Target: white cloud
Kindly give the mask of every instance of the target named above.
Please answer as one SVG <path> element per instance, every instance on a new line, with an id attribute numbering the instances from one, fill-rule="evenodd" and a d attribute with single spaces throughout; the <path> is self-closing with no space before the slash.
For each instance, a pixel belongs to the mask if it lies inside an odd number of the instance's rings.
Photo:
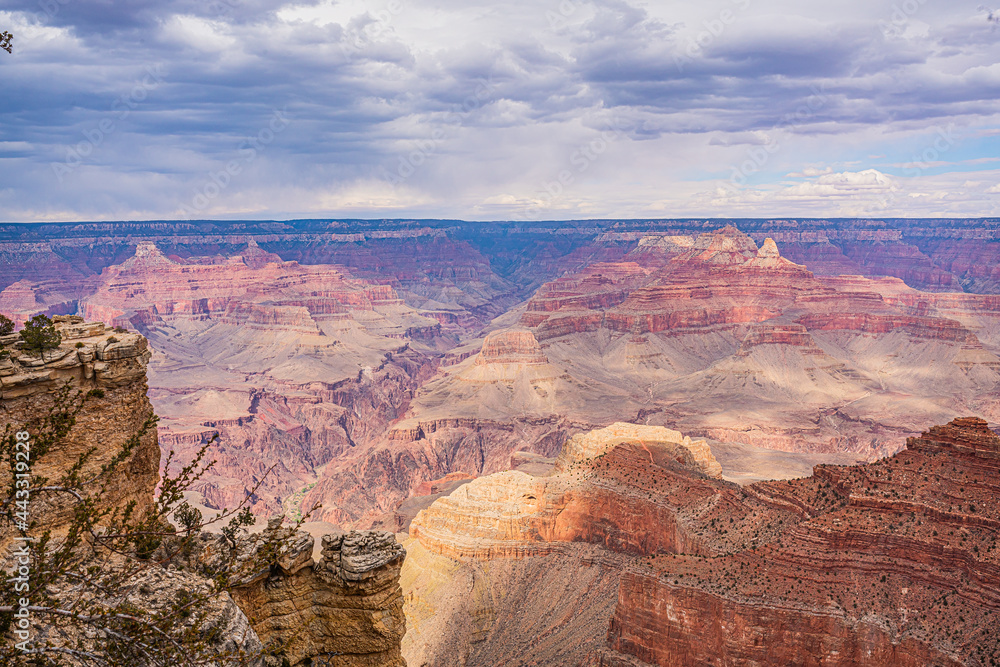
<path id="1" fill-rule="evenodd" d="M 833 173 L 832 167 L 819 168 L 817 167 L 810 166 L 805 168 L 800 172 L 794 172 L 786 174 L 786 178 L 803 178 L 819 176 Z"/>
<path id="2" fill-rule="evenodd" d="M 383 5 L 356 0 L 250 0 L 216 3 L 193 0 L 134 0 L 109 13 L 105 0 L 73 0 L 41 24 L 33 20 L 38 0 L 10 0 L 0 18 L 16 30 L 15 55 L 0 54 L 8 100 L 0 114 L 0 206 L 13 219 L 171 217 L 265 125 L 274 108 L 288 108 L 292 123 L 205 210 L 215 216 L 293 217 L 296 213 L 490 218 L 534 210 L 539 217 L 676 215 L 835 214 L 892 198 L 893 213 L 995 214 L 995 177 L 985 177 L 996 150 L 986 139 L 1000 133 L 1000 41 L 974 7 L 924 4 L 885 33 L 893 8 L 863 0 L 819 4 L 774 0 L 639 4 L 638 0 L 407 0 Z M 163 84 L 150 92 L 61 180 L 52 171 L 110 113 L 113 104 L 158 62 L 169 72 Z M 919 163 L 948 173 L 914 179 L 884 173 L 912 168 L 939 126 L 955 124 L 955 151 Z M 419 168 L 393 189 L 381 176 L 415 151 L 424 151 Z M 748 165 L 747 187 L 724 188 L 736 165 Z M 482 81 L 491 81 L 490 95 L 461 111 Z M 573 178 L 551 194 L 564 171 Z"/>

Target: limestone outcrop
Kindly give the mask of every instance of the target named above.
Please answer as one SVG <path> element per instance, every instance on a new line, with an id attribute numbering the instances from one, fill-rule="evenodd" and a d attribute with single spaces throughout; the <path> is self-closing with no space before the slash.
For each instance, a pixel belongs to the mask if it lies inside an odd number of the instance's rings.
<path id="1" fill-rule="evenodd" d="M 476 361 L 476 365 L 501 364 L 544 364 L 548 361 L 533 333 L 527 330 L 504 330 L 489 334 L 484 341 L 480 354 Z"/>
<path id="2" fill-rule="evenodd" d="M 689 466 L 711 477 L 721 478 L 722 468 L 704 439 L 693 440 L 679 432 L 664 427 L 618 422 L 607 427 L 575 435 L 567 443 L 556 462 L 556 470 L 567 470 L 577 463 L 604 455 L 619 445 L 625 443 L 636 443 L 643 447 L 651 445 L 665 452 L 669 452 L 678 462 Z"/>
<path id="3" fill-rule="evenodd" d="M 252 654 L 276 640 L 286 645 L 284 656 L 294 666 L 310 664 L 315 658 L 337 656 L 335 664 L 351 667 L 406 667 L 399 648 L 405 630 L 399 574 L 405 552 L 391 533 L 367 532 L 324 535 L 320 560 L 313 562 L 314 537 L 303 531 L 287 537 L 290 548 L 279 556 L 276 563 L 245 578 L 232 593 L 214 597 L 210 605 L 211 618 L 203 628 L 217 638 L 218 650 L 241 650 Z M 154 414 L 147 393 L 146 368 L 152 354 L 143 335 L 106 328 L 102 322 L 86 322 L 79 316 L 56 316 L 54 325 L 63 338 L 58 348 L 40 353 L 24 349 L 17 334 L 0 339 L 8 354 L 0 362 L 0 415 L 6 424 L 29 427 L 50 407 L 65 384 L 87 395 L 67 438 L 32 462 L 32 472 L 55 481 L 78 461 L 83 452 L 95 450 L 82 469 L 82 478 L 99 477 L 100 469 L 119 453 L 123 444 Z M 170 563 L 141 570 L 129 590 L 135 607 L 154 612 L 162 602 L 186 591 L 209 590 L 213 582 L 197 574 L 199 563 L 211 563 L 212 555 L 229 548 L 222 535 L 202 533 L 195 553 L 178 553 Z M 133 504 L 139 514 L 152 506 L 159 475 L 160 452 L 153 428 L 110 475 L 102 495 L 95 496 L 97 509 Z M 32 497 L 31 518 L 58 538 L 68 525 L 72 506 L 58 496 L 41 494 Z M 244 561 L 253 554 L 260 536 L 252 535 L 241 542 Z M 0 533 L 0 546 L 5 552 L 13 534 Z M 281 530 L 280 519 L 271 523 L 268 530 Z M 266 659 L 253 665 L 271 665 Z"/>
<path id="4" fill-rule="evenodd" d="M 154 415 L 147 393 L 146 367 L 151 355 L 144 338 L 137 334 L 110 331 L 102 323 L 88 322 L 77 316 L 56 316 L 54 325 L 63 338 L 59 347 L 41 353 L 24 349 L 19 334 L 14 334 L 0 339 L 8 354 L 0 360 L 0 420 L 15 427 L 26 425 L 31 433 L 33 420 L 39 419 L 52 407 L 60 391 L 68 383 L 72 391 L 88 395 L 86 405 L 76 418 L 76 425 L 63 443 L 32 463 L 32 473 L 56 481 L 92 447 L 99 444 L 97 451 L 87 461 L 82 470 L 85 479 L 96 476 L 104 465 L 114 458 L 131 435 L 138 432 L 145 421 Z M 154 428 L 143 437 L 126 464 L 118 468 L 107 482 L 106 495 L 99 500 L 101 507 L 118 507 L 134 501 L 139 511 L 150 506 L 159 476 L 160 453 Z M 39 498 L 33 509 L 46 516 L 46 524 L 58 533 L 69 521 L 68 504 L 42 505 L 45 499 Z M 0 470 L 0 480 L 11 473 Z"/>
<path id="5" fill-rule="evenodd" d="M 325 658 L 342 667 L 407 667 L 400 651 L 400 642 L 406 630 L 399 576 L 406 552 L 391 533 L 353 531 L 345 535 L 323 535 L 320 559 L 313 561 L 313 538 L 302 531 L 278 567 L 259 575 L 234 591 L 233 597 L 249 618 L 256 633 L 265 645 L 275 640 L 284 646 L 283 656 L 294 666 L 314 663 Z"/>

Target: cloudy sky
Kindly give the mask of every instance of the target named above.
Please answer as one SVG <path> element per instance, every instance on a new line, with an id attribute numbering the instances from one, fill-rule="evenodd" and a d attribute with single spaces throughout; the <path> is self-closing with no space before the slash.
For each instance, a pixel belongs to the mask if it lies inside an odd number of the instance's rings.
<path id="1" fill-rule="evenodd" d="M 350 217 L 432 217 L 527 220 L 594 217 L 781 216 L 994 216 L 1000 213 L 1000 19 L 978 0 L 829 0 L 709 0 L 698 2 L 619 0 L 304 0 L 0 0 L 0 28 L 15 33 L 14 54 L 0 53 L 4 92 L 0 108 L 0 220 Z"/>

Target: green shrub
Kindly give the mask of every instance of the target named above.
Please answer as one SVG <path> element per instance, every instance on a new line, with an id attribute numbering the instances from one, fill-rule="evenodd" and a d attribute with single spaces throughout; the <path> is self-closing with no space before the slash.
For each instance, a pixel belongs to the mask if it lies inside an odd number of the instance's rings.
<path id="1" fill-rule="evenodd" d="M 58 348 L 62 340 L 61 334 L 56 329 L 51 319 L 44 315 L 35 315 L 25 325 L 20 334 L 27 350 L 38 351 L 39 356 L 43 357 L 46 350 Z"/>

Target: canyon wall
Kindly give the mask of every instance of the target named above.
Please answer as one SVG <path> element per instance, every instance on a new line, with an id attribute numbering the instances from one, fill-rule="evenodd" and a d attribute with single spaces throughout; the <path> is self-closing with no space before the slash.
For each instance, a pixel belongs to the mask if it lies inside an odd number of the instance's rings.
<path id="1" fill-rule="evenodd" d="M 936 291 L 966 287 L 917 269 L 934 258 L 918 248 L 988 241 L 991 221 L 916 221 L 738 220 L 660 220 L 523 224 L 347 220 L 343 221 L 148 223 L 0 226 L 0 261 L 7 261 L 0 310 L 20 322 L 35 312 L 82 312 L 145 334 L 156 354 L 150 362 L 150 397 L 159 414 L 159 442 L 183 461 L 218 432 L 217 466 L 198 489 L 205 507 L 229 507 L 263 479 L 251 503 L 260 516 L 281 511 L 296 517 L 321 502 L 313 518 L 346 527 L 395 527 L 397 507 L 426 484 L 453 473 L 476 476 L 504 470 L 514 451 L 554 457 L 567 437 L 621 421 L 677 428 L 693 437 L 787 451 L 876 458 L 896 451 L 925 425 L 972 412 L 1000 422 L 1000 303 L 991 295 Z M 803 248 L 835 246 L 842 260 L 810 259 Z M 903 264 L 918 268 L 901 278 L 872 277 L 901 274 Z"/>
<path id="2" fill-rule="evenodd" d="M 573 611 L 561 616 L 566 634 L 550 629 L 545 648 L 522 647 L 527 662 L 563 652 L 563 664 L 623 666 L 742 665 L 988 665 L 1000 655 L 995 630 L 1000 610 L 997 488 L 1000 439 L 978 418 L 961 418 L 909 440 L 905 450 L 881 462 L 852 466 L 819 465 L 808 478 L 738 487 L 714 479 L 654 448 L 627 441 L 547 476 L 503 472 L 468 484 L 419 513 L 411 526 L 411 551 L 419 555 L 403 574 L 415 635 L 404 645 L 415 664 L 436 664 L 437 651 L 460 650 L 470 665 L 487 665 L 502 655 L 510 625 L 492 621 L 509 612 L 503 595 L 482 599 L 452 591 L 462 602 L 445 604 L 432 598 L 452 580 L 472 577 L 482 569 L 485 587 L 513 591 L 525 581 L 538 581 L 545 568 L 575 567 L 591 576 L 585 562 L 618 569 L 614 613 L 587 623 L 606 623 L 606 644 L 572 643 Z M 584 595 L 571 583 L 546 589 L 553 608 Z M 442 645 L 426 631 L 442 624 L 442 615 L 464 625 Z M 590 599 L 591 609 L 608 609 L 605 597 Z M 478 626 L 460 620 L 485 615 L 490 619 Z"/>
<path id="3" fill-rule="evenodd" d="M 24 349 L 18 333 L 0 338 L 6 354 L 0 361 L 0 417 L 14 428 L 27 427 L 28 432 L 37 435 L 41 420 L 50 410 L 54 410 L 62 389 L 68 385 L 70 392 L 62 409 L 70 410 L 83 399 L 85 404 L 77 415 L 75 425 L 63 442 L 32 463 L 32 472 L 54 482 L 60 479 L 95 445 L 99 445 L 95 453 L 87 458 L 80 472 L 84 479 L 97 477 L 103 467 L 115 458 L 132 435 L 139 432 L 144 422 L 153 417 L 153 409 L 147 397 L 146 367 L 151 355 L 145 339 L 138 334 L 114 332 L 98 322 L 85 322 L 79 317 L 56 317 L 55 326 L 63 338 L 59 347 L 41 353 Z M 124 465 L 118 467 L 106 481 L 106 492 L 98 501 L 101 508 L 120 507 L 134 501 L 139 512 L 150 507 L 157 482 L 160 456 L 154 427 L 140 439 Z M 53 495 L 40 497 L 32 505 L 32 509 L 45 517 L 44 523 L 57 534 L 66 528 L 71 517 L 72 506 Z M 0 471 L 0 480 L 9 479 L 8 471 Z"/>
<path id="4" fill-rule="evenodd" d="M 414 622 L 404 653 L 417 665 L 500 665 L 530 655 L 541 664 L 671 664 L 655 642 L 660 633 L 689 634 L 708 609 L 727 619 L 712 630 L 722 643 L 675 644 L 675 654 L 725 665 L 800 659 L 810 650 L 910 664 L 989 664 L 990 658 L 940 632 L 946 616 L 925 611 L 926 630 L 913 629 L 913 608 L 952 609 L 932 596 L 910 605 L 915 590 L 934 590 L 923 578 L 893 589 L 863 568 L 888 568 L 867 530 L 843 529 L 844 522 L 879 525 L 886 554 L 902 549 L 945 573 L 937 586 L 985 598 L 994 584 L 971 532 L 944 541 L 981 514 L 959 506 L 958 497 L 978 488 L 930 466 L 964 451 L 904 449 L 928 425 L 972 413 L 1000 423 L 1000 269 L 995 220 L 730 220 L 628 220 L 530 224 L 347 220 L 286 222 L 98 223 L 0 226 L 0 310 L 20 324 L 36 312 L 89 314 L 131 331 L 81 333 L 40 365 L 18 350 L 0 368 L 4 404 L 26 406 L 36 379 L 47 397 L 63 375 L 105 393 L 91 399 L 112 417 L 87 423 L 102 438 L 150 413 L 137 372 L 151 349 L 148 395 L 160 417 L 159 443 L 184 463 L 217 432 L 216 467 L 198 489 L 203 509 L 232 507 L 261 480 L 251 504 L 260 517 L 281 512 L 298 518 L 319 502 L 308 526 L 316 541 L 351 528 L 409 529 L 413 571 L 402 565 L 406 613 Z M 257 610 L 303 609 L 307 599 L 348 616 L 381 637 L 368 645 L 377 660 L 398 660 L 390 644 L 401 631 L 394 579 L 399 560 L 390 558 L 373 570 L 371 591 L 349 600 L 346 570 L 329 569 L 333 551 L 317 563 L 298 560 L 244 594 Z M 949 509 L 891 510 L 910 489 L 885 479 L 863 481 L 821 465 L 810 482 L 747 484 L 770 473 L 751 464 L 766 457 L 777 461 L 786 452 L 816 461 L 875 460 L 900 452 L 894 481 L 916 466 L 953 496 Z M 133 472 L 116 494 L 139 501 L 155 481 L 155 441 L 151 435 Z M 317 614 L 289 616 L 318 635 L 296 653 L 343 651 Z M 897 538 L 907 512 L 937 532 L 938 542 Z M 742 589 L 711 568 L 718 563 L 743 573 L 761 572 L 763 587 Z M 816 569 L 824 565 L 875 593 L 862 598 Z M 783 579 L 783 571 L 803 571 L 832 601 L 805 595 L 806 582 Z M 774 628 L 775 653 L 752 647 L 761 627 Z M 735 472 L 720 453 L 728 446 L 752 465 Z M 961 632 L 992 619 L 967 613 L 959 600 Z M 850 549 L 861 569 L 849 570 L 838 559 Z M 259 631 L 280 637 L 292 625 L 277 623 Z M 809 630 L 802 638 L 780 632 L 797 624 Z"/>
<path id="5" fill-rule="evenodd" d="M 293 666 L 310 664 L 317 657 L 334 656 L 345 667 L 406 667 L 399 648 L 405 630 L 399 574 L 405 552 L 391 534 L 366 532 L 323 535 L 319 561 L 313 561 L 314 538 L 303 531 L 288 536 L 291 547 L 272 568 L 245 579 L 232 592 L 213 597 L 208 627 L 218 628 L 218 650 L 243 650 L 252 655 L 273 640 L 286 644 L 284 655 Z M 55 483 L 91 450 L 80 470 L 82 479 L 94 478 L 95 509 L 121 508 L 132 502 L 140 514 L 152 508 L 159 473 L 160 454 L 155 427 L 147 432 L 109 475 L 101 471 L 154 413 L 147 394 L 146 368 L 151 356 L 146 339 L 140 334 L 108 330 L 102 322 L 86 322 L 79 316 L 56 317 L 55 326 L 63 339 L 58 347 L 41 353 L 24 349 L 18 333 L 0 339 L 7 353 L 0 362 L 0 411 L 6 424 L 37 434 L 38 422 L 56 404 L 64 386 L 72 390 L 69 408 L 83 401 L 67 436 L 32 460 L 32 473 Z M 143 594 L 132 593 L 136 607 L 144 608 L 158 600 L 210 585 L 210 581 L 194 573 L 197 554 L 177 555 L 169 567 L 153 564 L 142 572 Z M 74 505 L 57 494 L 35 491 L 30 503 L 31 533 L 49 529 L 57 537 L 68 528 Z M 198 541 L 200 552 L 229 548 L 222 536 L 205 532 Z M 0 547 L 6 552 L 14 532 L 0 533 Z M 256 536 L 250 536 L 241 544 L 243 549 L 256 549 Z M 268 528 L 281 531 L 280 517 Z"/>
<path id="6" fill-rule="evenodd" d="M 798 508 L 803 520 L 763 547 L 708 561 L 691 555 L 661 556 L 637 565 L 623 576 L 617 608 L 608 633 L 610 648 L 602 665 L 635 664 L 615 657 L 623 653 L 651 665 L 723 664 L 906 665 L 991 665 L 1000 654 L 995 632 L 1000 604 L 997 532 L 1000 527 L 996 497 L 997 467 L 1000 462 L 1000 440 L 979 418 L 957 419 L 909 440 L 905 451 L 875 464 L 852 467 L 819 466 L 809 479 L 755 485 L 749 491 L 768 504 Z"/>
<path id="7" fill-rule="evenodd" d="M 230 507 L 261 480 L 251 504 L 260 516 L 281 511 L 297 517 L 321 502 L 314 519 L 346 527 L 395 527 L 396 508 L 425 484 L 453 473 L 475 476 L 504 470 L 516 450 L 553 457 L 571 435 L 624 420 L 677 428 L 694 437 L 781 450 L 876 458 L 896 451 L 925 424 L 972 412 L 1000 421 L 1000 305 L 995 296 L 915 290 L 898 278 L 826 275 L 833 264 L 801 266 L 795 243 L 897 244 L 905 235 L 890 221 L 737 221 L 721 230 L 707 221 L 625 221 L 539 225 L 381 222 L 221 223 L 57 226 L 43 242 L 36 227 L 0 228 L 21 252 L 57 256 L 36 280 L 23 276 L 0 295 L 0 309 L 19 321 L 40 310 L 73 308 L 144 333 L 157 353 L 150 363 L 150 394 L 159 416 L 159 443 L 184 461 L 218 432 L 217 465 L 198 488 L 206 507 Z M 129 231 L 131 237 L 97 237 L 109 230 Z M 973 233 L 956 223 L 946 233 Z"/>
<path id="8" fill-rule="evenodd" d="M 402 577 L 409 633 L 404 640 L 404 655 L 412 665 L 494 665 L 512 661 L 573 665 L 589 664 L 606 647 L 604 635 L 616 604 L 621 580 L 633 560 L 661 553 L 685 552 L 719 556 L 735 545 L 763 544 L 794 518 L 792 512 L 769 505 L 716 478 L 718 463 L 703 444 L 661 427 L 620 424 L 570 438 L 559 457 L 542 466 L 499 473 L 468 482 L 419 512 L 411 523 Z"/>

